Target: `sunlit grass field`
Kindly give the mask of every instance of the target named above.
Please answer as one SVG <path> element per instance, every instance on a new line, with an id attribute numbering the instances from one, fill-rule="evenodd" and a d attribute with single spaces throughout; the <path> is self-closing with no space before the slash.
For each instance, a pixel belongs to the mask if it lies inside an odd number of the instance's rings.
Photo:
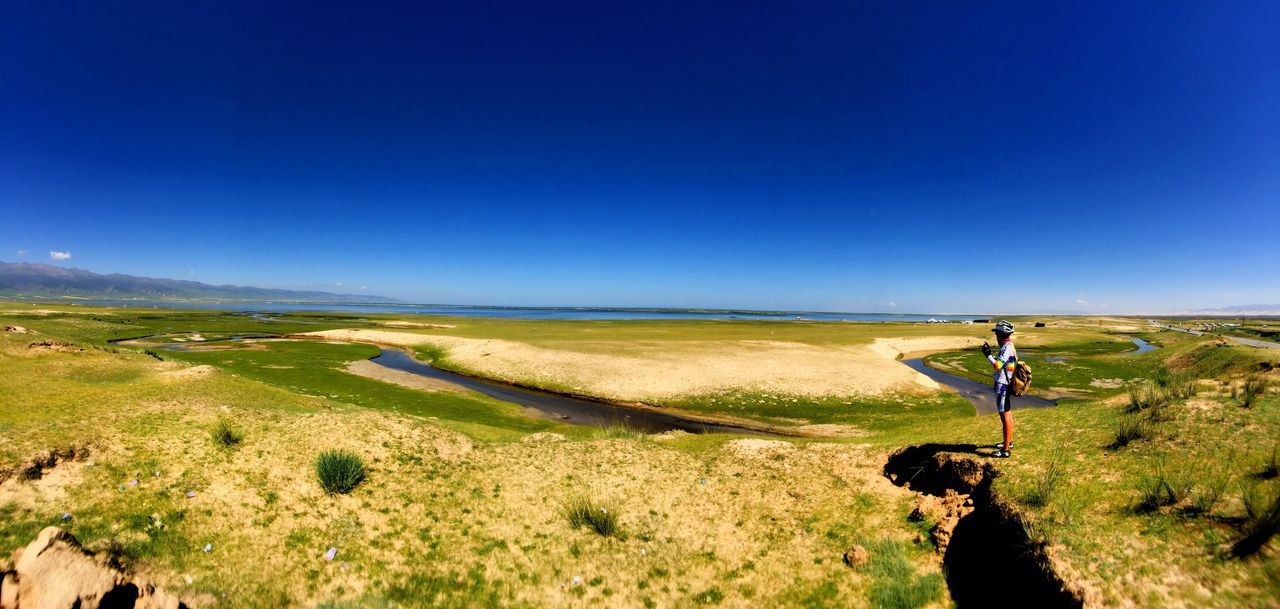
<path id="1" fill-rule="evenodd" d="M 998 423 L 953 394 L 802 397 L 747 391 L 685 397 L 669 405 L 701 414 L 845 426 L 847 436 L 822 440 L 604 431 L 527 418 L 514 406 L 472 394 L 409 389 L 349 374 L 344 365 L 378 353 L 373 345 L 270 341 L 254 349 L 143 352 L 108 340 L 199 332 L 204 339 L 377 326 L 395 318 L 454 327 L 401 330 L 500 339 L 584 352 L 676 353 L 689 341 L 776 341 L 859 346 L 879 337 L 983 335 L 985 327 L 795 322 L 558 322 L 324 314 L 283 315 L 280 322 L 219 313 L 35 306 L 67 313 L 18 313 L 27 305 L 6 303 L 0 321 L 34 333 L 0 333 L 0 480 L 0 556 L 26 545 L 44 526 L 63 526 L 96 551 L 113 553 L 132 570 L 200 605 L 377 607 L 398 606 L 948 606 L 940 556 L 930 543 L 929 523 L 909 519 L 918 496 L 881 475 L 887 457 L 898 448 L 926 443 L 987 445 L 998 439 Z M 1048 542 L 1054 567 L 1095 605 L 1267 607 L 1280 593 L 1275 540 L 1257 555 L 1238 559 L 1230 551 L 1280 485 L 1267 471 L 1280 437 L 1280 404 L 1271 367 L 1279 353 L 1142 327 L 1137 321 L 1064 320 L 1020 334 L 1020 352 L 1071 359 L 1061 366 L 1032 359 L 1038 388 L 1063 388 L 1080 397 L 1050 409 L 1018 412 L 1014 459 L 996 461 L 995 493 L 1025 515 L 1031 538 Z M 349 451 L 367 463 L 367 476 L 347 494 L 326 492 L 317 477 L 315 458 L 330 449 Z M 18 475 L 35 454 L 86 446 L 89 452 L 31 481 Z M 969 350 L 934 354 L 930 363 L 976 379 L 987 378 L 981 354 Z M 582 504 L 616 512 L 608 536 L 569 517 Z M 1174 377 L 1191 379 L 1191 394 L 1171 395 L 1153 407 L 1142 391 Z M 870 551 L 870 563 L 853 568 L 840 559 L 854 543 Z M 1272 388 L 1246 407 L 1242 386 L 1259 377 Z M 1134 356 L 1129 336 L 1144 337 L 1162 348 Z M 218 440 L 222 424 L 240 436 L 238 443 Z M 41 339 L 67 343 L 65 350 L 30 346 Z M 1126 426 L 1141 432 L 1121 446 L 1116 438 Z"/>

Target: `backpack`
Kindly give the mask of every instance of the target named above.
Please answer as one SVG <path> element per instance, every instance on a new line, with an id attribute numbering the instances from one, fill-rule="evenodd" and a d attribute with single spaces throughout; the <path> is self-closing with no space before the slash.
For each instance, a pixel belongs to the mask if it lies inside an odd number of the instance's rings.
<path id="1" fill-rule="evenodd" d="M 1016 362 L 1012 380 L 1012 387 L 1014 396 L 1021 396 L 1025 394 L 1030 387 L 1032 382 L 1032 372 L 1030 366 L 1020 360 Z"/>

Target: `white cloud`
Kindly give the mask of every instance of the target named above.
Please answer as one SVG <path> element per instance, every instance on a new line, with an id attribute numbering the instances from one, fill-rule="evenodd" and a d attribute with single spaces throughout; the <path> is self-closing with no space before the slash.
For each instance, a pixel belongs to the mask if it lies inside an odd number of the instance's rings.
<path id="1" fill-rule="evenodd" d="M 334 285 L 338 287 L 340 287 L 344 285 L 344 283 L 342 282 L 336 282 Z"/>
<path id="2" fill-rule="evenodd" d="M 357 289 L 362 290 L 367 290 L 367 286 L 362 285 Z"/>
<path id="3" fill-rule="evenodd" d="M 19 257 L 23 257 L 27 256 L 28 252 L 28 250 L 24 249 L 17 251 L 17 256 Z"/>
<path id="4" fill-rule="evenodd" d="M 1083 305 L 1087 305 L 1089 304 L 1086 300 L 1082 299 L 1077 299 L 1074 301 L 1078 304 Z"/>
<path id="5" fill-rule="evenodd" d="M 889 300 L 888 305 L 890 308 L 896 308 L 897 306 L 896 302 L 892 301 L 890 301 Z"/>
<path id="6" fill-rule="evenodd" d="M 62 261 L 70 259 L 73 255 L 68 251 L 50 251 L 49 254 L 50 259 L 56 261 Z"/>

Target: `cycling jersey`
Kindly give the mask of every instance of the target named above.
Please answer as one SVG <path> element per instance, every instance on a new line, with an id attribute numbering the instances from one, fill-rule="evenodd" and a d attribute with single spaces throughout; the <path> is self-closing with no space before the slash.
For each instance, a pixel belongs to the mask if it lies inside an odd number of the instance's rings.
<path id="1" fill-rule="evenodd" d="M 1012 341 L 1006 341 L 1000 348 L 996 355 L 989 355 L 988 358 L 995 370 L 993 377 L 994 381 L 997 385 L 1007 385 L 1011 384 L 1017 360 L 1017 353 Z"/>

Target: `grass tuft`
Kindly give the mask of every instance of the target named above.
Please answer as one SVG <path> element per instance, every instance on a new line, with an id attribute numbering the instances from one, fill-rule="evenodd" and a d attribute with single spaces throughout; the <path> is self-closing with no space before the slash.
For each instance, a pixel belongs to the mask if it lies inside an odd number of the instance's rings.
<path id="1" fill-rule="evenodd" d="M 1164 467 L 1160 464 L 1156 474 L 1141 481 L 1139 485 L 1139 501 L 1135 508 L 1138 513 L 1147 513 L 1156 511 L 1163 507 L 1176 505 L 1184 501 L 1190 496 L 1194 486 L 1185 479 L 1174 478 L 1166 473 Z"/>
<path id="2" fill-rule="evenodd" d="M 591 435 L 592 439 L 628 439 L 645 440 L 650 437 L 644 432 L 638 429 L 633 428 L 623 423 L 617 423 L 596 429 Z"/>
<path id="3" fill-rule="evenodd" d="M 1151 438 L 1153 432 L 1149 421 L 1136 417 L 1123 417 L 1118 424 L 1112 441 L 1106 448 L 1116 450 L 1127 446 L 1133 442 Z"/>
<path id="4" fill-rule="evenodd" d="M 330 450 L 321 453 L 316 459 L 315 464 L 316 472 L 322 487 L 328 492 L 342 494 L 348 493 L 361 483 L 366 477 L 366 468 L 364 462 L 358 455 L 347 451 L 339 450 Z"/>
<path id="5" fill-rule="evenodd" d="M 1249 408 L 1253 407 L 1262 396 L 1266 393 L 1267 387 L 1267 380 L 1260 375 L 1255 374 L 1249 376 L 1245 381 L 1240 396 L 1242 406 Z"/>
<path id="6" fill-rule="evenodd" d="M 1140 412 L 1152 409 L 1162 408 L 1168 404 L 1170 399 L 1170 393 L 1156 384 L 1146 383 L 1129 388 L 1129 406 L 1128 411 L 1132 413 Z"/>
<path id="7" fill-rule="evenodd" d="M 870 561 L 859 571 L 872 580 L 867 596 L 871 606 L 889 609 L 915 609 L 935 603 L 943 594 L 943 577 L 938 573 L 918 574 L 902 543 L 891 539 L 876 540 L 861 540 L 859 544 L 868 549 Z"/>
<path id="8" fill-rule="evenodd" d="M 243 441 L 244 433 L 227 419 L 220 417 L 210 430 L 211 437 L 215 443 L 221 446 L 229 448 L 237 446 Z"/>
<path id="9" fill-rule="evenodd" d="M 586 527 L 604 537 L 613 537 L 619 535 L 618 511 L 614 505 L 602 503 L 583 496 L 579 496 L 571 499 L 564 505 L 563 512 L 571 527 L 576 528 Z"/>
<path id="10" fill-rule="evenodd" d="M 1245 518 L 1241 526 L 1241 536 L 1232 544 L 1231 552 L 1234 556 L 1243 558 L 1258 554 L 1280 531 L 1280 493 L 1273 489 L 1268 492 L 1259 491 L 1261 484 L 1244 485 L 1242 495 L 1245 511 Z"/>
<path id="11" fill-rule="evenodd" d="M 1261 470 L 1257 473 L 1257 477 L 1261 479 L 1273 479 L 1280 476 L 1280 442 L 1273 445 L 1269 458 L 1265 461 Z"/>
<path id="12" fill-rule="evenodd" d="M 1192 494 L 1191 504 L 1186 511 L 1190 514 L 1206 516 L 1211 515 L 1213 511 L 1220 503 L 1225 493 L 1226 489 L 1233 479 L 1232 471 L 1235 453 L 1231 453 L 1219 468 L 1207 467 L 1204 475 L 1198 476 L 1201 483 Z"/>
<path id="13" fill-rule="evenodd" d="M 1041 474 L 1037 477 L 1028 499 L 1028 505 L 1041 507 L 1048 506 L 1058 492 L 1066 477 L 1066 467 L 1065 460 L 1061 454 L 1055 454 Z"/>
<path id="14" fill-rule="evenodd" d="M 1196 379 L 1194 375 L 1188 372 L 1181 372 L 1173 373 L 1166 371 L 1161 371 L 1154 376 L 1155 384 L 1169 397 L 1175 399 L 1187 399 L 1193 397 L 1196 392 Z"/>

